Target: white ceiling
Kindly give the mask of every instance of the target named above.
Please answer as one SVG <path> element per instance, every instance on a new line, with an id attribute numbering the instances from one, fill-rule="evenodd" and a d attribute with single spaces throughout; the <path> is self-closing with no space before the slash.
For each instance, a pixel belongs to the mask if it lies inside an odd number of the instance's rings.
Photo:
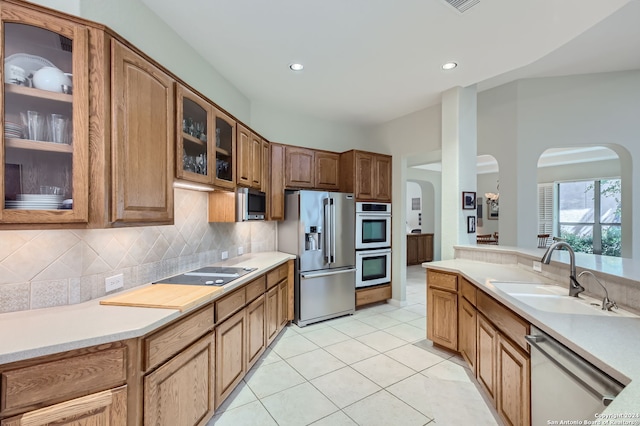
<path id="1" fill-rule="evenodd" d="M 142 0 L 250 100 L 263 102 L 320 118 L 363 124 L 381 123 L 438 103 L 442 92 L 454 87 L 476 84 L 482 90 L 519 78 L 617 70 L 640 69 L 640 0 L 483 0 L 462 14 L 442 0 L 325 0 L 313 3 L 308 0 Z M 454 71 L 444 72 L 440 66 L 451 59 L 461 64 Z M 302 72 L 294 73 L 287 68 L 291 62 L 301 62 L 306 66 Z"/>

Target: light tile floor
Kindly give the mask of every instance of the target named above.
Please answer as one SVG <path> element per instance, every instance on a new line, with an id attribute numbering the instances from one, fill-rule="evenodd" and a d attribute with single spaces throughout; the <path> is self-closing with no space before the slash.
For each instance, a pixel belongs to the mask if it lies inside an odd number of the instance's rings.
<path id="1" fill-rule="evenodd" d="M 293 324 L 287 327 L 218 410 L 207 426 L 320 425 L 404 426 L 419 425 L 500 425 L 494 410 L 486 403 L 463 360 L 457 355 L 435 348 L 426 339 L 426 295 L 425 270 L 419 266 L 407 267 L 407 305 L 400 308 L 385 303 L 358 310 L 352 315 L 300 328 Z"/>

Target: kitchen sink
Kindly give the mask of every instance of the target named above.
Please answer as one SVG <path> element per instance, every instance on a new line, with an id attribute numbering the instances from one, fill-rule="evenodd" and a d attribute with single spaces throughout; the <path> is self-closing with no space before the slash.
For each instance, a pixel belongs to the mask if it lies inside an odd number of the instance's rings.
<path id="1" fill-rule="evenodd" d="M 620 309 L 609 311 L 600 309 L 602 301 L 582 295 L 575 297 L 568 296 L 568 289 L 560 286 L 546 284 L 522 282 L 491 282 L 492 286 L 499 290 L 537 310 L 556 313 L 622 317 L 639 318 L 637 315 Z"/>

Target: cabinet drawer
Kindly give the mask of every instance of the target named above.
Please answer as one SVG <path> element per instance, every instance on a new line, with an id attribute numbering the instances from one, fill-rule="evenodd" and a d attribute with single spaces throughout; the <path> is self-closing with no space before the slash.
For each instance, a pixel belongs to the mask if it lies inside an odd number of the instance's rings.
<path id="1" fill-rule="evenodd" d="M 2 413 L 9 411 L 16 412 L 18 408 L 23 409 L 47 405 L 54 401 L 61 401 L 122 385 L 126 380 L 126 347 L 119 347 L 95 352 L 25 367 L 2 372 Z"/>
<path id="2" fill-rule="evenodd" d="M 488 319 L 505 335 L 527 352 L 529 352 L 528 345 L 524 337 L 529 333 L 529 324 L 511 311 L 492 298 L 481 291 L 477 292 L 477 308 Z"/>
<path id="3" fill-rule="evenodd" d="M 440 272 L 438 272 L 431 270 L 427 270 L 427 283 L 429 287 L 434 287 L 453 291 L 457 291 L 457 275 Z"/>
<path id="4" fill-rule="evenodd" d="M 246 296 L 245 287 L 243 287 L 215 302 L 215 318 L 217 324 L 238 310 L 244 307 L 246 303 Z"/>
<path id="5" fill-rule="evenodd" d="M 288 273 L 288 263 L 284 263 L 284 264 L 279 266 L 271 271 L 267 273 L 267 289 L 272 287 L 283 279 L 287 277 Z"/>
<path id="6" fill-rule="evenodd" d="M 476 306 L 476 294 L 477 290 L 475 286 L 465 279 L 460 277 L 460 291 L 462 296 L 474 306 Z"/>
<path id="7" fill-rule="evenodd" d="M 246 290 L 246 302 L 250 302 L 264 293 L 266 288 L 265 286 L 266 282 L 266 278 L 264 275 L 247 284 L 245 288 Z"/>
<path id="8" fill-rule="evenodd" d="M 199 311 L 198 311 L 160 331 L 157 332 L 148 337 L 144 338 L 145 363 L 144 367 L 145 371 L 154 367 L 178 353 L 195 341 L 208 331 L 212 329 L 214 325 L 214 319 L 213 304 Z"/>

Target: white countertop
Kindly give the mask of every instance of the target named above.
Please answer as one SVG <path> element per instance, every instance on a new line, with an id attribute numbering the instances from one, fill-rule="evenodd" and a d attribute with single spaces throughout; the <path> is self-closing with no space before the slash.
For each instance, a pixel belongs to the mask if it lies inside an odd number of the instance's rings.
<path id="1" fill-rule="evenodd" d="M 600 369 L 627 386 L 604 412 L 608 414 L 640 414 L 640 362 L 637 357 L 640 352 L 640 318 L 632 318 L 589 315 L 561 314 L 537 310 L 521 302 L 491 285 L 491 281 L 515 281 L 553 283 L 543 276 L 514 265 L 505 265 L 458 259 L 424 263 L 425 269 L 433 269 L 458 273 L 477 285 L 479 289 L 499 301 L 525 319 L 565 345 Z M 625 420 L 639 421 L 639 417 Z M 561 283 L 564 287 L 568 287 L 568 283 Z"/>
<path id="2" fill-rule="evenodd" d="M 99 298 L 81 304 L 0 314 L 0 365 L 12 362 L 94 345 L 143 336 L 179 317 L 199 308 L 199 305 L 185 312 L 171 309 L 113 306 L 99 305 Z M 218 293 L 215 298 L 220 297 L 267 271 L 295 257 L 289 254 L 277 252 L 248 254 L 215 264 L 215 266 L 241 266 L 254 267 L 258 269 L 224 286 L 224 290 Z M 110 293 L 106 298 L 119 293 Z"/>

